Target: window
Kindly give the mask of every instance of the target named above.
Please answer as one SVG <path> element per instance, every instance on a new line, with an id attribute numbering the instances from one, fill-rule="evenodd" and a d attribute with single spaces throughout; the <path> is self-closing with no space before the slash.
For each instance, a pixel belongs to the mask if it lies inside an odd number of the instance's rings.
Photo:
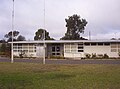
<path id="1" fill-rule="evenodd" d="M 13 46 L 17 46 L 17 44 L 13 44 Z"/>
<path id="2" fill-rule="evenodd" d="M 117 49 L 111 49 L 111 52 L 117 52 Z"/>
<path id="3" fill-rule="evenodd" d="M 95 43 L 91 43 L 91 46 L 95 46 L 97 44 Z"/>
<path id="4" fill-rule="evenodd" d="M 65 44 L 65 48 L 70 48 L 70 44 Z"/>
<path id="5" fill-rule="evenodd" d="M 120 45 L 118 45 L 118 48 L 120 48 Z"/>
<path id="6" fill-rule="evenodd" d="M 21 52 L 23 50 L 18 50 L 18 52 Z"/>
<path id="7" fill-rule="evenodd" d="M 29 50 L 29 52 L 33 52 L 33 50 Z M 27 51 L 27 50 L 26 49 L 26 51 Z"/>
<path id="8" fill-rule="evenodd" d="M 67 43 L 67 49 L 66 47 L 66 43 L 65 45 L 64 49 L 65 47 L 65 52 L 68 53 L 72 53 L 83 52 L 84 47 L 83 44 L 84 43 L 75 43 L 73 44 L 74 43 L 68 45 Z"/>
<path id="9" fill-rule="evenodd" d="M 118 52 L 118 44 L 116 43 L 111 43 L 111 52 Z"/>
<path id="10" fill-rule="evenodd" d="M 61 54 L 59 53 L 52 53 L 53 56 L 59 56 Z"/>
<path id="11" fill-rule="evenodd" d="M 56 53 L 52 53 L 53 57 L 55 54 Z"/>
<path id="12" fill-rule="evenodd" d="M 18 46 L 22 46 L 22 44 L 18 44 Z"/>
<path id="13" fill-rule="evenodd" d="M 22 49 L 22 46 L 19 46 L 18 49 Z"/>
<path id="14" fill-rule="evenodd" d="M 33 47 L 31 46 L 29 46 L 29 49 L 33 49 Z"/>
<path id="15" fill-rule="evenodd" d="M 78 45 L 83 45 L 83 43 L 79 43 Z"/>
<path id="16" fill-rule="evenodd" d="M 55 47 L 52 47 L 52 52 L 55 52 Z"/>
<path id="17" fill-rule="evenodd" d="M 90 46 L 90 43 L 84 43 L 85 46 Z"/>
<path id="18" fill-rule="evenodd" d="M 118 52 L 120 52 L 120 49 L 118 49 Z"/>
<path id="19" fill-rule="evenodd" d="M 105 46 L 109 46 L 111 44 L 109 43 L 104 43 Z"/>
<path id="20" fill-rule="evenodd" d="M 59 52 L 60 51 L 60 47 L 57 47 L 56 51 Z"/>
<path id="21" fill-rule="evenodd" d="M 28 47 L 27 46 L 23 46 L 23 49 L 28 49 Z"/>
<path id="22" fill-rule="evenodd" d="M 12 50 L 15 52 L 17 52 L 17 50 Z"/>
<path id="23" fill-rule="evenodd" d="M 60 53 L 57 53 L 57 55 L 60 55 Z"/>
<path id="24" fill-rule="evenodd" d="M 78 50 L 78 52 L 85 52 L 82 50 Z"/>
<path id="25" fill-rule="evenodd" d="M 70 53 L 70 49 L 67 50 L 66 48 L 65 51 L 66 53 Z"/>
<path id="26" fill-rule="evenodd" d="M 65 44 L 64 47 L 66 53 L 70 52 L 70 44 Z"/>
<path id="27" fill-rule="evenodd" d="M 83 49 L 83 47 L 78 47 L 78 49 Z"/>
<path id="28" fill-rule="evenodd" d="M 111 48 L 117 48 L 117 46 L 115 45 L 111 45 Z"/>
<path id="29" fill-rule="evenodd" d="M 16 45 L 15 47 L 14 45 L 13 49 L 17 49 Z"/>
<path id="30" fill-rule="evenodd" d="M 77 48 L 78 51 L 76 52 L 83 52 L 84 46 L 83 48 L 83 44 L 79 45 L 81 44 L 78 44 L 78 50 Z"/>
<path id="31" fill-rule="evenodd" d="M 103 43 L 98 43 L 98 46 L 103 46 Z"/>
<path id="32" fill-rule="evenodd" d="M 114 43 L 111 43 L 111 46 L 116 46 L 118 44 Z"/>
<path id="33" fill-rule="evenodd" d="M 74 49 L 72 49 L 71 52 L 75 53 L 77 51 Z"/>
<path id="34" fill-rule="evenodd" d="M 76 49 L 76 45 L 74 44 L 72 44 L 71 47 L 71 49 Z"/>

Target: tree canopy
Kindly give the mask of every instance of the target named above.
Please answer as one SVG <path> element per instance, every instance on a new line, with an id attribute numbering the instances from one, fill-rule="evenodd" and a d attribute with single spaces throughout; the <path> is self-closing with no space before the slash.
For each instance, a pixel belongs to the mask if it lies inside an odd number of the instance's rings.
<path id="1" fill-rule="evenodd" d="M 1 41 L 0 39 L 0 43 L 6 43 L 6 42 L 3 38 Z"/>
<path id="2" fill-rule="evenodd" d="M 45 32 L 45 40 L 55 40 L 49 36 L 49 32 L 45 31 L 47 30 L 41 29 L 37 29 L 39 30 L 35 33 L 34 40 L 43 40 L 44 38 L 44 30 Z"/>
<path id="3" fill-rule="evenodd" d="M 21 32 L 17 31 L 13 31 L 13 41 L 23 41 L 25 40 L 25 37 L 21 35 L 18 34 Z M 6 33 L 4 37 L 7 38 L 7 42 L 8 42 L 12 41 L 12 31 L 8 32 L 7 35 Z"/>
<path id="4" fill-rule="evenodd" d="M 20 35 L 17 37 L 17 41 L 25 41 L 26 40 L 24 36 Z"/>
<path id="5" fill-rule="evenodd" d="M 72 16 L 68 16 L 68 19 L 65 19 L 66 23 L 67 31 L 65 34 L 65 36 L 60 39 L 63 40 L 82 40 L 86 38 L 80 37 L 80 33 L 84 33 L 85 27 L 87 25 L 87 21 L 84 19 L 83 19 L 79 16 L 75 14 Z"/>

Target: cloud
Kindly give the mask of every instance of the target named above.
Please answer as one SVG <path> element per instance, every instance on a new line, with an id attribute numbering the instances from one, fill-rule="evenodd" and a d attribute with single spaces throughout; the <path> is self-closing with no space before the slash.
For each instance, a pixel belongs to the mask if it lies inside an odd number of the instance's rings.
<path id="1" fill-rule="evenodd" d="M 76 1 L 68 0 L 46 0 L 45 9 L 45 27 L 52 37 L 58 39 L 65 35 L 66 29 L 65 24 L 65 18 L 74 14 L 78 14 L 79 15 L 83 18 L 85 18 L 88 22 L 87 26 L 85 30 L 85 34 L 83 36 L 87 37 L 90 30 L 92 34 L 92 38 L 99 38 L 97 39 L 106 38 L 110 39 L 112 35 L 109 34 L 120 33 L 119 32 L 120 28 L 120 19 L 119 21 L 120 15 L 120 4 L 119 6 L 120 1 L 118 0 L 99 0 L 101 1 L 95 0 L 74 0 Z M 40 28 L 44 28 L 44 0 L 15 0 L 15 30 L 17 30 L 28 39 L 33 39 L 34 37 L 35 32 Z M 5 34 L 10 31 L 11 27 L 12 0 L 2 0 L 0 4 L 0 14 L 1 12 L 0 19 L 0 39 L 3 38 L 3 34 Z M 118 34 L 117 38 L 120 35 Z"/>

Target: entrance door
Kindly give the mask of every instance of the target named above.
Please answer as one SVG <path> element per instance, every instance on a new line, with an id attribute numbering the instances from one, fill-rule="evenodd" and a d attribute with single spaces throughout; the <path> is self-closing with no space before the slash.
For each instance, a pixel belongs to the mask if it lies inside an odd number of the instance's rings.
<path id="1" fill-rule="evenodd" d="M 52 56 L 60 56 L 61 54 L 60 46 L 59 45 L 55 45 L 53 46 L 52 47 Z"/>

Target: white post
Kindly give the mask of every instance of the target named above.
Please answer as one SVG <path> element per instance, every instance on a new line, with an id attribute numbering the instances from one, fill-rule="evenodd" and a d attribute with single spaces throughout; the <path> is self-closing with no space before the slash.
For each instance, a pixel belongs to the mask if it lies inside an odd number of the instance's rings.
<path id="1" fill-rule="evenodd" d="M 45 0 L 44 1 L 44 39 L 43 37 L 44 45 L 44 53 L 43 57 L 44 55 L 43 60 L 43 64 L 45 64 L 45 53 L 46 55 L 45 48 Z"/>
<path id="2" fill-rule="evenodd" d="M 14 24 L 14 0 L 13 0 L 13 4 L 12 17 L 12 37 L 11 50 L 11 63 L 15 62 L 14 61 L 13 54 L 13 36 Z"/>
<path id="3" fill-rule="evenodd" d="M 44 43 L 44 53 L 43 57 L 44 55 L 43 60 L 43 64 L 45 64 L 45 52 L 46 54 L 45 49 L 45 40 Z"/>
<path id="4" fill-rule="evenodd" d="M 11 63 L 15 62 L 14 61 L 13 54 L 13 43 L 12 41 L 11 48 Z"/>

